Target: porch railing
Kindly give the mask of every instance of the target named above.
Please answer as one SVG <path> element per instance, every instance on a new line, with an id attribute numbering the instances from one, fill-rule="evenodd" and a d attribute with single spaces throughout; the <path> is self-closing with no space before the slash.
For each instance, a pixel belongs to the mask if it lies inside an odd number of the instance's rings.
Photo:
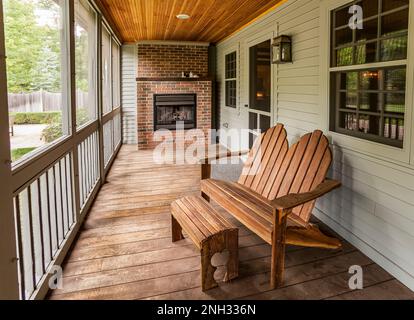
<path id="1" fill-rule="evenodd" d="M 99 121 L 95 121 L 84 128 L 71 138 L 58 143 L 46 153 L 41 154 L 14 172 L 13 178 L 14 184 L 14 202 L 18 251 L 19 280 L 22 300 L 45 296 L 49 289 L 50 272 L 54 266 L 60 266 L 102 184 L 109 169 L 121 145 L 121 113 L 119 108 L 106 115 L 102 121 L 104 130 L 100 130 Z M 104 157 L 100 156 L 100 148 L 104 149 Z M 103 146 L 100 145 L 100 137 L 102 133 Z M 33 177 L 28 182 L 26 177 Z"/>

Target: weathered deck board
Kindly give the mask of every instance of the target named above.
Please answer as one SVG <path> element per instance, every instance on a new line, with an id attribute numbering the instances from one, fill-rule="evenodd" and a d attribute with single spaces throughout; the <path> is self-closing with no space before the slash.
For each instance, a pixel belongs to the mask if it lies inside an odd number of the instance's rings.
<path id="1" fill-rule="evenodd" d="M 194 166 L 154 165 L 151 152 L 137 152 L 135 146 L 123 146 L 108 178 L 108 182 L 102 189 L 64 266 L 64 288 L 51 293 L 50 299 L 246 299 L 414 299 L 414 294 L 346 242 L 342 251 L 334 251 L 288 247 L 286 259 L 286 279 L 282 288 L 272 291 L 268 288 L 271 247 L 235 221 L 240 228 L 240 278 L 229 283 L 222 283 L 219 288 L 203 293 L 200 286 L 200 261 L 198 252 L 188 239 L 173 245 L 171 239 L 169 205 L 173 200 L 184 195 L 198 194 L 200 190 L 200 167 Z M 351 265 L 361 265 L 365 272 L 365 290 L 355 292 L 348 288 L 349 277 L 348 270 Z M 221 266 L 223 262 L 218 258 L 214 263 Z M 220 267 L 217 273 L 223 274 L 224 270 Z"/>

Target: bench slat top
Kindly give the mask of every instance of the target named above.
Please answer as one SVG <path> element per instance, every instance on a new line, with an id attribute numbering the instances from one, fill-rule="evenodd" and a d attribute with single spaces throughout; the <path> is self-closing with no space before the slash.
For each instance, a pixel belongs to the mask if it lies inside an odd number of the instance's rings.
<path id="1" fill-rule="evenodd" d="M 221 232 L 229 230 L 236 229 L 236 227 L 226 220 L 220 213 L 201 197 L 192 196 L 179 199 L 172 204 L 172 213 L 175 218 L 189 235 L 199 248 L 205 240 Z"/>

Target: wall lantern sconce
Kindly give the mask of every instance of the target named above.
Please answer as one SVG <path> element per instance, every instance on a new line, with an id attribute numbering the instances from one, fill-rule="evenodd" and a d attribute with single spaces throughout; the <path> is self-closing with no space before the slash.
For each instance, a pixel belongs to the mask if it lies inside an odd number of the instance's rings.
<path id="1" fill-rule="evenodd" d="M 292 56 L 292 42 L 291 37 L 285 35 L 281 35 L 280 37 L 274 38 L 272 46 L 272 63 L 275 64 L 293 63 Z"/>

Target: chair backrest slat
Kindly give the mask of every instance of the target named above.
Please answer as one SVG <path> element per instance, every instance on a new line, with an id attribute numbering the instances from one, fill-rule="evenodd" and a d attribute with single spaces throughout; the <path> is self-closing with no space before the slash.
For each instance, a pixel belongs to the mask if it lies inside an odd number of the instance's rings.
<path id="1" fill-rule="evenodd" d="M 320 162 L 320 164 L 315 176 L 312 184 L 310 188 L 305 189 L 300 192 L 306 192 L 314 189 L 326 179 L 326 176 L 332 163 L 332 152 L 328 145 L 326 149 Z M 312 213 L 316 203 L 316 201 L 313 201 L 304 205 L 302 208 L 297 208 L 293 212 L 297 215 L 303 220 L 307 222 L 310 220 Z"/>
<path id="2" fill-rule="evenodd" d="M 245 186 L 254 190 L 252 187 L 256 180 L 259 184 L 263 176 L 264 171 L 268 165 L 273 166 L 273 164 L 268 162 L 274 152 L 279 153 L 281 151 L 276 149 L 280 138 L 286 140 L 286 132 L 283 125 L 278 125 L 268 130 L 257 139 L 252 149 L 242 173 L 242 174 L 239 180 L 239 183 Z M 279 156 L 284 157 L 283 153 Z"/>
<path id="3" fill-rule="evenodd" d="M 240 184 L 254 191 L 271 200 L 293 193 L 302 193 L 311 191 L 324 181 L 332 161 L 332 153 L 329 147 L 328 139 L 319 130 L 304 136 L 294 145 L 289 150 L 286 131 L 282 125 L 278 125 L 262 135 L 255 143 L 239 181 Z M 312 202 L 294 209 L 293 212 L 304 224 L 308 223 L 316 202 Z"/>

